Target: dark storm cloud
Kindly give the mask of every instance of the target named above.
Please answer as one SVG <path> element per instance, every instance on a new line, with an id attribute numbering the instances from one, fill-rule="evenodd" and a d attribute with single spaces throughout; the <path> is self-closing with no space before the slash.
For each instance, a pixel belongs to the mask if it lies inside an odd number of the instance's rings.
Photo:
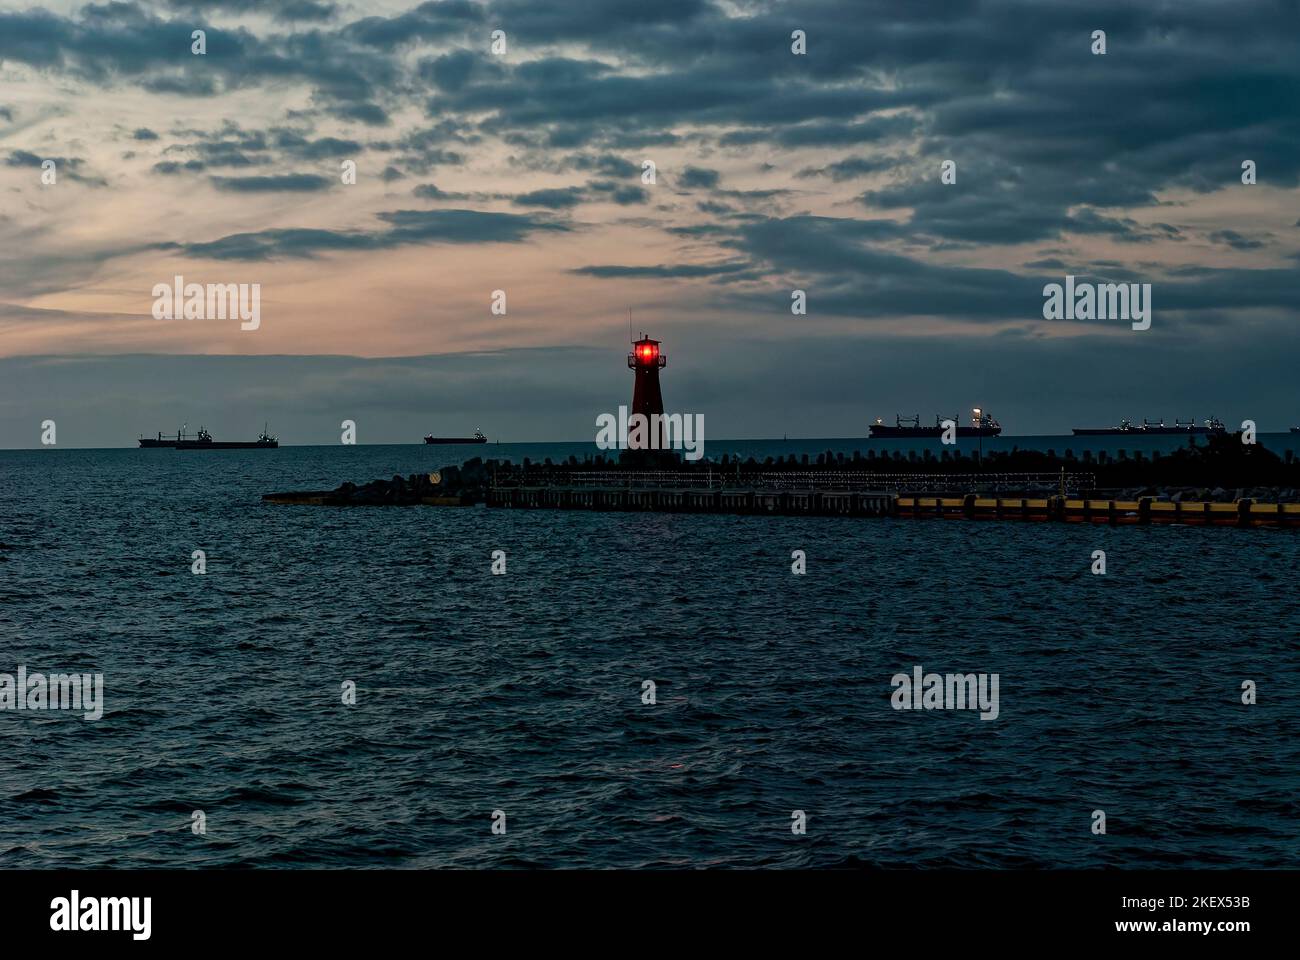
<path id="1" fill-rule="evenodd" d="M 892 140 L 915 133 L 918 127 L 918 119 L 910 114 L 897 114 L 873 118 L 860 123 L 826 122 L 798 124 L 775 131 L 766 127 L 729 132 L 718 139 L 723 146 L 739 146 L 771 142 L 787 147 L 841 147 Z"/>
<path id="2" fill-rule="evenodd" d="M 836 183 L 893 169 L 902 162 L 901 158 L 894 156 L 880 156 L 871 158 L 859 157 L 849 157 L 822 167 L 805 167 L 794 175 L 799 179 L 806 179 L 820 177 L 829 178 Z"/>
<path id="3" fill-rule="evenodd" d="M 720 276 L 742 272 L 749 269 L 748 262 L 730 262 L 718 264 L 690 264 L 643 266 L 595 265 L 582 267 L 569 271 L 575 274 L 603 278 L 688 278 Z"/>
<path id="4" fill-rule="evenodd" d="M 869 208 L 883 210 L 912 209 L 907 223 L 915 233 L 932 238 L 976 243 L 1005 244 L 1054 239 L 1064 233 L 1109 234 L 1118 239 L 1137 242 L 1172 233 L 1166 225 L 1145 229 L 1132 220 L 1116 219 L 1085 208 L 1071 213 L 1071 208 L 1083 205 L 1114 206 L 1124 204 L 1141 206 L 1155 203 L 1155 196 L 1135 186 L 1114 184 L 1094 170 L 1073 180 L 999 163 L 988 155 L 954 160 L 956 183 L 945 184 L 941 178 L 941 162 L 952 157 L 941 154 L 902 168 L 902 180 L 864 194 L 858 199 Z"/>
<path id="5" fill-rule="evenodd" d="M 863 319 L 918 315 L 976 324 L 1014 320 L 1041 322 L 1044 283 L 1061 281 L 1062 274 L 1077 271 L 1080 278 L 1106 282 L 1153 282 L 1155 311 L 1213 314 L 1236 307 L 1272 310 L 1277 325 L 1296 308 L 1295 270 L 1192 268 L 1169 272 L 1168 276 L 1137 275 L 1129 267 L 1093 260 L 1084 271 L 1053 258 L 1028 265 L 1033 269 L 1051 272 L 1026 275 L 1007 270 L 948 265 L 918 260 L 880 245 L 899 238 L 906 229 L 893 221 L 800 216 L 783 218 L 750 218 L 725 231 L 713 230 L 720 243 L 747 258 L 743 263 L 729 262 L 720 269 L 687 265 L 647 267 L 606 265 L 585 267 L 574 272 L 601 278 L 705 276 L 728 272 L 767 279 L 762 289 L 733 291 L 716 304 L 749 311 L 788 309 L 789 289 L 806 289 L 811 313 Z M 785 285 L 774 294 L 770 284 Z"/>
<path id="6" fill-rule="evenodd" d="M 34 175 L 40 177 L 43 162 L 51 159 L 55 164 L 55 173 L 57 177 L 95 187 L 107 187 L 107 182 L 104 178 L 88 173 L 85 160 L 79 157 L 39 156 L 29 151 L 19 149 L 12 151 L 6 159 L 5 164 L 10 167 L 34 167 Z"/>
<path id="7" fill-rule="evenodd" d="M 642 187 L 634 183 L 630 184 L 599 180 L 591 180 L 584 186 L 574 186 L 558 188 L 544 188 L 511 197 L 511 202 L 518 206 L 535 206 L 553 209 L 571 208 L 583 203 L 606 201 L 623 206 L 647 203 L 648 195 Z"/>
<path id="8" fill-rule="evenodd" d="M 216 95 L 219 91 L 218 85 L 213 77 L 209 75 L 186 73 L 152 76 L 139 81 L 142 89 L 150 93 L 159 94 L 172 94 L 193 97 L 207 97 Z"/>
<path id="9" fill-rule="evenodd" d="M 908 3 L 862 0 L 849 16 L 843 2 L 774 3 L 736 18 L 708 0 L 631 4 L 614 0 L 568 6 L 512 0 L 483 4 L 456 1 L 286 33 L 210 28 L 208 57 L 190 57 L 188 32 L 196 17 L 165 21 L 135 4 L 91 5 L 70 18 L 36 11 L 0 15 L 0 57 L 88 78 L 132 78 L 147 88 L 199 96 L 238 86 L 300 81 L 312 86 L 318 110 L 349 123 L 382 127 L 424 87 L 430 116 L 465 119 L 482 133 L 538 151 L 598 144 L 630 148 L 677 142 L 685 127 L 725 145 L 826 148 L 922 136 L 926 158 L 948 157 L 1004 186 L 1008 178 L 1084 186 L 1075 202 L 1098 207 L 1149 205 L 1158 191 L 1180 186 L 1204 192 L 1236 184 L 1242 158 L 1257 161 L 1262 182 L 1288 186 L 1300 182 L 1300 125 L 1292 105 L 1300 99 L 1300 47 L 1293 3 L 1283 0 L 1177 7 L 1018 0 Z M 257 10 L 289 20 L 319 20 L 336 11 L 333 3 L 171 2 L 170 12 L 235 14 Z M 998 218 L 1007 241 L 1044 237 L 1069 226 L 1063 204 L 1041 189 L 1023 218 Z M 946 217 L 921 214 L 916 226 L 951 242 L 997 242 L 997 229 L 966 237 Z M 520 61 L 486 55 L 488 29 L 505 28 Z M 412 174 L 459 155 L 444 145 L 438 157 L 404 156 L 393 165 Z M 1109 31 L 1107 56 L 1091 56 L 1089 32 L 1101 24 Z M 809 55 L 795 57 L 788 48 L 792 25 L 808 32 Z M 407 65 L 398 55 L 413 44 L 442 48 Z M 831 177 L 851 173 L 830 163 Z M 557 57 L 550 43 L 574 52 Z M 987 211 L 988 197 L 968 212 Z"/>
<path id="10" fill-rule="evenodd" d="M 601 195 L 605 198 L 621 206 L 630 206 L 648 202 L 649 196 L 646 190 L 637 183 L 621 183 L 599 180 L 594 180 L 588 183 L 588 188 L 591 194 Z"/>
<path id="11" fill-rule="evenodd" d="M 1066 218 L 1064 229 L 1073 234 L 1104 234 L 1119 242 L 1132 243 L 1149 243 L 1158 240 L 1180 241 L 1184 239 L 1182 232 L 1175 226 L 1160 221 L 1146 226 L 1129 217 L 1114 217 L 1101 214 L 1094 210 L 1085 208 L 1079 210 Z"/>
<path id="12" fill-rule="evenodd" d="M 1209 233 L 1208 238 L 1211 243 L 1225 245 L 1237 250 L 1245 250 L 1260 249 L 1266 245 L 1264 241 L 1247 237 L 1233 230 L 1224 229 Z"/>
<path id="13" fill-rule="evenodd" d="M 687 166 L 677 177 L 677 185 L 685 189 L 703 188 L 712 189 L 718 185 L 720 178 L 719 170 Z"/>
<path id="14" fill-rule="evenodd" d="M 188 172 L 196 173 L 205 170 L 205 165 L 200 161 L 194 160 L 184 162 L 172 161 L 161 161 L 154 164 L 152 168 L 155 173 L 168 176 Z"/>
<path id="15" fill-rule="evenodd" d="M 703 213 L 713 216 L 721 216 L 731 214 L 735 212 L 734 208 L 726 204 L 719 203 L 712 201 L 700 201 L 696 203 L 696 208 Z"/>
<path id="16" fill-rule="evenodd" d="M 880 240 L 898 236 L 900 228 L 891 221 L 870 221 L 804 216 L 785 218 L 764 218 L 741 224 L 729 245 L 751 258 L 755 265 L 764 267 L 779 281 L 807 290 L 811 309 L 844 316 L 877 317 L 900 315 L 940 315 L 969 320 L 1006 319 L 1018 309 L 1031 317 L 1041 309 L 1042 281 L 1003 270 L 939 265 L 923 262 L 875 245 Z"/>
<path id="17" fill-rule="evenodd" d="M 780 276 L 821 278 L 831 292 L 821 306 L 851 316 L 926 314 L 968 319 L 1041 318 L 1043 282 L 1061 280 L 1056 276 L 1021 276 L 1009 271 L 950 266 L 919 261 L 881 249 L 873 244 L 896 228 L 881 222 L 808 217 L 756 221 L 740 227 L 733 245 L 768 266 Z M 1152 276 L 1156 310 L 1210 310 L 1234 306 L 1295 310 L 1294 271 L 1274 269 L 1231 269 L 1197 268 L 1193 279 L 1170 280 Z"/>
<path id="18" fill-rule="evenodd" d="M 1294 114 L 1300 49 L 1292 30 L 1279 42 L 1266 24 L 1283 26 L 1295 11 L 1285 3 L 1263 2 L 1241 7 L 1235 14 L 1198 7 L 1169 12 L 1121 5 L 1000 3 L 946 5 L 869 3 L 846 21 L 843 4 L 779 5 L 741 21 L 724 21 L 712 5 L 692 4 L 655 16 L 654 28 L 616 38 L 599 17 L 554 11 L 535 17 L 540 33 L 619 52 L 650 71 L 633 77 L 577 57 L 518 65 L 499 78 L 458 78 L 455 96 L 438 99 L 439 107 L 491 113 L 483 129 L 512 134 L 539 150 L 559 143 L 618 143 L 667 125 L 740 126 L 714 135 L 722 145 L 839 146 L 922 135 L 929 158 L 953 157 L 969 172 L 986 171 L 986 196 L 950 217 L 920 215 L 917 227 L 953 242 L 1013 242 L 1051 237 L 1071 228 L 1140 243 L 1152 235 L 1128 223 L 1067 216 L 1077 203 L 1101 207 L 1151 205 L 1158 191 L 1180 186 L 1201 190 L 1229 188 L 1238 180 L 1240 158 L 1253 158 L 1282 186 L 1296 183 L 1300 130 Z M 1030 211 L 961 233 L 966 212 L 977 217 L 1008 199 L 1014 181 L 1039 185 Z M 782 46 L 794 11 L 814 50 L 807 58 L 792 57 Z M 1092 57 L 1089 34 L 1102 21 L 1111 33 L 1107 57 Z M 889 70 L 896 81 L 886 86 L 871 80 L 872 69 Z M 863 116 L 890 107 L 907 107 L 901 114 Z M 546 131 L 531 140 L 517 132 L 531 127 Z M 1101 171 L 1097 157 L 1123 158 Z"/>
<path id="19" fill-rule="evenodd" d="M 360 152 L 363 148 L 362 144 L 356 140 L 333 137 L 322 137 L 313 139 L 296 130 L 279 128 L 271 132 L 274 146 L 287 155 L 306 160 L 327 160 L 348 158 Z"/>
<path id="20" fill-rule="evenodd" d="M 512 203 L 519 206 L 537 206 L 552 209 L 561 209 L 575 206 L 584 201 L 585 191 L 579 187 L 540 189 L 513 197 Z"/>
<path id="21" fill-rule="evenodd" d="M 804 83 L 790 84 L 772 77 L 747 77 L 711 68 L 683 72 L 633 76 L 615 73 L 606 63 L 552 58 L 518 64 L 505 78 L 467 86 L 436 98 L 435 108 L 490 113 L 482 128 L 490 133 L 541 127 L 566 131 L 566 141 L 552 146 L 571 146 L 659 130 L 668 125 L 791 124 L 818 118 L 850 118 L 867 110 L 909 103 L 907 96 L 891 91 L 831 88 L 823 90 Z M 736 135 L 735 142 L 750 143 L 762 138 L 761 134 L 749 131 Z M 828 127 L 819 127 L 811 140 L 832 136 Z"/>
<path id="22" fill-rule="evenodd" d="M 171 144 L 163 152 L 168 158 L 155 164 L 152 170 L 161 174 L 199 173 L 207 170 L 264 167 L 270 165 L 284 166 L 295 161 L 327 162 L 336 169 L 342 160 L 355 158 L 367 148 L 358 140 L 329 136 L 313 138 L 301 130 L 288 127 L 274 127 L 265 131 L 249 131 L 229 122 L 214 131 L 184 131 L 185 135 L 196 138 Z M 213 177 L 213 182 L 221 189 L 248 192 L 274 190 L 314 190 L 327 188 L 331 182 L 317 175 L 284 174 L 252 177 Z M 175 158 L 185 154 L 195 154 L 193 158 L 185 160 Z"/>
<path id="23" fill-rule="evenodd" d="M 419 184 L 411 190 L 412 194 L 418 198 L 430 200 L 460 200 L 475 199 L 465 193 L 444 191 L 433 183 Z"/>
<path id="24" fill-rule="evenodd" d="M 158 135 L 154 130 L 142 127 L 135 130 L 132 135 L 134 140 L 141 141 L 154 141 L 159 139 Z"/>
<path id="25" fill-rule="evenodd" d="M 487 17 L 487 7 L 464 0 L 443 0 L 443 2 L 426 2 L 411 10 L 392 17 L 370 16 L 347 25 L 340 33 L 344 38 L 368 46 L 390 51 L 416 42 L 443 39 L 449 34 L 459 36 L 471 26 L 484 24 Z"/>
<path id="26" fill-rule="evenodd" d="M 200 13 L 219 12 L 233 15 L 255 13 L 262 13 L 280 21 L 291 22 L 320 22 L 332 19 L 339 12 L 336 4 L 312 0 L 167 0 L 167 6 L 179 11 Z"/>
<path id="27" fill-rule="evenodd" d="M 361 102 L 359 103 L 341 103 L 333 105 L 327 108 L 327 112 L 339 119 L 358 122 L 368 126 L 386 126 L 391 122 L 391 118 L 387 111 L 377 104 Z"/>
<path id="28" fill-rule="evenodd" d="M 1293 269 L 1274 269 L 1204 268 L 1197 276 L 1175 282 L 1160 282 L 1157 286 L 1158 303 L 1172 310 L 1213 312 L 1252 309 L 1272 309 L 1283 310 L 1293 314 L 1297 307 L 1296 284 L 1297 272 Z"/>
<path id="29" fill-rule="evenodd" d="M 301 82 L 311 86 L 320 105 L 355 121 L 372 124 L 386 123 L 387 113 L 372 101 L 375 95 L 398 84 L 402 69 L 386 53 L 349 40 L 344 30 L 313 30 L 259 36 L 246 26 L 219 28 L 204 21 L 201 15 L 192 16 L 172 10 L 172 19 L 163 19 L 131 2 L 86 6 L 71 18 L 40 11 L 0 14 L 0 58 L 96 83 L 135 82 L 147 91 L 204 97 L 235 88 Z M 206 30 L 206 56 L 191 54 L 191 30 Z M 306 10 L 296 3 L 282 8 L 267 4 L 265 9 Z"/>
<path id="30" fill-rule="evenodd" d="M 626 158 L 607 153 L 598 155 L 578 154 L 567 157 L 561 165 L 561 169 L 589 171 L 608 177 L 634 178 L 640 175 L 641 171 L 640 165 Z"/>
<path id="31" fill-rule="evenodd" d="M 182 23 L 159 19 L 134 3 L 113 3 L 83 7 L 79 19 L 62 17 L 40 10 L 0 14 L 0 58 L 26 63 L 37 68 L 57 69 L 89 79 L 102 80 L 115 75 L 138 77 L 164 68 L 170 62 L 186 66 L 190 58 L 190 30 L 208 26 L 201 22 Z M 214 32 L 208 54 L 211 63 L 237 61 L 254 55 L 260 46 L 254 37 L 245 30 Z M 164 53 L 176 49 L 177 55 L 171 62 Z"/>
<path id="32" fill-rule="evenodd" d="M 158 249 L 180 252 L 198 258 L 235 261 L 262 261 L 284 259 L 312 259 L 324 253 L 339 251 L 376 249 L 378 245 L 375 235 L 316 229 L 288 228 L 230 235 L 214 241 L 186 243 L 167 243 L 158 245 Z"/>
<path id="33" fill-rule="evenodd" d="M 463 154 L 455 151 L 438 148 L 428 148 L 417 154 L 403 154 L 393 157 L 394 164 L 402 168 L 408 173 L 416 175 L 427 175 L 438 166 L 459 166 L 465 162 L 466 158 Z"/>
<path id="34" fill-rule="evenodd" d="M 277 229 L 230 235 L 213 241 L 157 244 L 154 249 L 173 251 L 200 258 L 237 261 L 261 261 L 283 259 L 311 259 L 328 252 L 381 250 L 410 245 L 439 244 L 518 243 L 537 232 L 563 232 L 570 229 L 566 224 L 534 215 L 483 212 L 464 209 L 426 211 L 404 210 L 381 213 L 377 217 L 388 226 L 384 229 L 369 231 L 343 231 L 299 228 Z"/>
<path id="35" fill-rule="evenodd" d="M 518 35 L 540 43 L 567 43 L 608 39 L 622 49 L 630 38 L 641 34 L 656 49 L 670 37 L 682 35 L 693 27 L 717 23 L 717 8 L 707 0 L 657 0 L 653 3 L 628 3 L 623 0 L 586 0 L 581 4 L 539 4 L 526 0 L 499 0 L 489 6 L 498 21 L 509 26 Z"/>
<path id="36" fill-rule="evenodd" d="M 269 176 L 229 177 L 212 176 L 208 179 L 219 190 L 230 192 L 251 193 L 278 192 L 315 192 L 329 189 L 335 181 L 317 175 L 298 173 Z"/>
<path id="37" fill-rule="evenodd" d="M 370 145 L 376 149 L 405 151 L 418 154 L 426 151 L 443 149 L 451 145 L 470 145 L 480 143 L 483 139 L 469 122 L 456 118 L 444 118 L 433 124 L 421 127 L 408 128 L 397 141 L 375 141 Z"/>
<path id="38" fill-rule="evenodd" d="M 493 59 L 485 57 L 480 50 L 459 49 L 441 56 L 423 58 L 417 63 L 416 72 L 419 78 L 442 91 L 454 92 L 463 89 L 471 80 L 480 81 L 485 79 L 502 80 L 507 73 L 504 67 Z M 436 98 L 429 105 L 436 109 Z"/>
<path id="39" fill-rule="evenodd" d="M 732 245 L 768 267 L 778 276 L 810 278 L 810 302 L 816 297 L 822 310 L 847 316 L 934 315 L 967 320 L 1040 319 L 1044 282 L 1060 282 L 1060 276 L 1023 276 L 1010 272 L 921 262 L 874 246 L 879 237 L 889 235 L 893 228 L 880 222 L 810 217 L 760 220 L 740 226 Z M 1237 307 L 1295 311 L 1295 271 L 1280 269 L 1223 269 L 1199 267 L 1184 274 L 1169 270 L 1173 280 L 1147 274 L 1143 279 L 1153 283 L 1154 310 L 1197 312 Z M 1118 267 L 1091 278 L 1102 281 L 1134 279 L 1130 269 Z M 827 291 L 825 295 L 815 293 L 820 286 Z"/>

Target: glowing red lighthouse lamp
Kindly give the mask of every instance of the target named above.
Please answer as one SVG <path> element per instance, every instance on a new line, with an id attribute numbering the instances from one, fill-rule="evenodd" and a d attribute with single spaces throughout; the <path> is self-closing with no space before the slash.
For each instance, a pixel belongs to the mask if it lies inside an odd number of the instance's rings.
<path id="1" fill-rule="evenodd" d="M 642 339 L 634 342 L 634 349 L 628 358 L 629 368 L 635 369 L 640 366 L 662 367 L 666 365 L 666 358 L 661 355 L 659 347 L 660 341 L 652 340 L 642 333 Z"/>
<path id="2" fill-rule="evenodd" d="M 640 339 L 633 342 L 633 350 L 628 356 L 628 367 L 635 372 L 632 414 L 640 413 L 647 417 L 657 414 L 662 416 L 664 410 L 659 381 L 659 369 L 666 366 L 666 357 L 660 352 L 660 341 L 655 340 L 642 333 Z"/>

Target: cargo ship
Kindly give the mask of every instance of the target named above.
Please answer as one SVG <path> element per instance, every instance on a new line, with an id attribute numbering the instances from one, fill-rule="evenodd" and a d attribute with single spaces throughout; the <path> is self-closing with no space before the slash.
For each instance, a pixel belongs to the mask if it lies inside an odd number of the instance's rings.
<path id="1" fill-rule="evenodd" d="M 184 424 L 177 431 L 174 437 L 164 436 L 162 432 L 158 432 L 155 438 L 138 437 L 138 441 L 140 448 L 176 448 L 178 443 L 195 439 L 185 431 L 189 424 Z"/>
<path id="2" fill-rule="evenodd" d="M 919 414 L 911 418 L 905 418 L 896 415 L 896 424 L 892 426 L 883 424 L 879 418 L 869 428 L 869 438 L 940 438 L 943 434 L 943 423 L 947 420 L 957 423 L 957 417 L 946 418 L 936 415 L 936 425 L 932 427 L 920 425 Z M 957 438 L 976 437 L 993 437 L 1001 434 L 1001 426 L 994 418 L 978 408 L 974 408 L 971 426 L 956 426 L 956 434 Z"/>
<path id="3" fill-rule="evenodd" d="M 1176 419 L 1173 426 L 1166 425 L 1163 420 L 1154 423 L 1145 419 L 1140 426 L 1126 419 L 1117 426 L 1101 428 L 1073 428 L 1073 434 L 1077 436 L 1118 435 L 1206 435 L 1226 433 L 1225 424 L 1213 417 L 1198 425 L 1195 420 L 1181 421 Z"/>
<path id="4" fill-rule="evenodd" d="M 146 438 L 142 437 L 138 438 L 139 448 L 174 448 L 184 435 L 179 430 L 175 438 L 165 438 L 161 432 L 158 433 L 156 438 Z"/>
<path id="5" fill-rule="evenodd" d="M 256 441 L 215 441 L 206 429 L 201 428 L 194 439 L 179 439 L 174 443 L 175 449 L 186 450 L 219 450 L 242 449 L 272 449 L 278 447 L 278 439 L 268 434 L 265 428 Z"/>
<path id="6" fill-rule="evenodd" d="M 481 431 L 476 430 L 473 437 L 436 437 L 432 435 L 426 435 L 424 438 L 424 444 L 479 444 L 486 443 L 487 439 Z"/>

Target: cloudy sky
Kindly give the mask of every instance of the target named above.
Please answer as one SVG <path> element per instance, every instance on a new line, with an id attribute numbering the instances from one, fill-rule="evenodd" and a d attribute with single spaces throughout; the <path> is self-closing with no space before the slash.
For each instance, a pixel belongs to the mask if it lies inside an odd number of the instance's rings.
<path id="1" fill-rule="evenodd" d="M 57 420 L 60 446 L 115 446 L 186 421 L 241 437 L 269 421 L 286 442 L 336 442 L 341 418 L 357 420 L 360 442 L 398 442 L 478 427 L 503 440 L 590 439 L 596 415 L 629 401 L 628 320 L 664 341 L 666 406 L 706 416 L 710 437 L 862 436 L 873 417 L 990 408 L 1010 433 L 1051 433 L 1132 416 L 1254 418 L 1266 432 L 1300 422 L 1295 370 L 1300 359 L 1300 4 L 1277 2 L 739 2 L 700 0 L 446 2 L 197 0 L 29 6 L 0 1 L 0 447 L 37 447 L 41 419 Z M 1126 321 L 1044 321 L 1042 287 L 1065 278 L 1152 284 L 1152 329 L 1135 332 Z M 152 289 L 180 274 L 189 282 L 261 284 L 261 328 L 221 319 L 154 319 Z M 793 289 L 806 290 L 807 315 L 791 314 Z M 54 160 L 57 183 L 42 183 L 42 161 Z M 506 314 L 490 311 L 495 290 L 506 291 Z M 1093 54 L 1093 31 L 1106 31 L 1106 54 Z M 1244 160 L 1255 162 L 1257 184 L 1242 184 Z M 206 31 L 206 54 L 191 52 L 196 29 Z M 806 34 L 806 54 L 791 52 L 794 30 Z M 956 183 L 941 182 L 944 160 L 956 163 Z"/>

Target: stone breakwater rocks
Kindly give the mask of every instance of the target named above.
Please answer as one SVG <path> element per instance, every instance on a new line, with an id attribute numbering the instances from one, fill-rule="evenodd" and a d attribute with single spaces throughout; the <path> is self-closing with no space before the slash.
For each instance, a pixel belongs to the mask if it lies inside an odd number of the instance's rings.
<path id="1" fill-rule="evenodd" d="M 405 478 L 397 474 L 390 480 L 377 479 L 359 486 L 348 481 L 327 495 L 325 502 L 342 505 L 408 505 L 421 503 L 424 499 L 442 495 L 440 490 L 432 483 L 427 475 L 413 474 Z"/>
<path id="2" fill-rule="evenodd" d="M 493 479 L 494 464 L 484 464 L 477 459 L 462 466 L 448 466 L 430 474 L 395 475 L 390 479 L 376 479 L 364 484 L 345 482 L 333 490 L 321 491 L 288 491 L 264 494 L 262 499 L 267 502 L 284 504 L 349 506 L 437 504 L 442 505 L 470 504 L 485 501 Z"/>
<path id="3" fill-rule="evenodd" d="M 333 490 L 297 495 L 297 499 L 329 505 L 410 505 L 433 502 L 445 505 L 457 502 L 474 503 L 484 499 L 492 481 L 491 472 L 487 466 L 476 460 L 462 467 L 452 466 L 445 467 L 433 474 L 394 475 L 391 479 L 377 479 L 360 485 L 347 481 Z M 294 494 L 271 494 L 266 499 L 294 499 Z"/>

